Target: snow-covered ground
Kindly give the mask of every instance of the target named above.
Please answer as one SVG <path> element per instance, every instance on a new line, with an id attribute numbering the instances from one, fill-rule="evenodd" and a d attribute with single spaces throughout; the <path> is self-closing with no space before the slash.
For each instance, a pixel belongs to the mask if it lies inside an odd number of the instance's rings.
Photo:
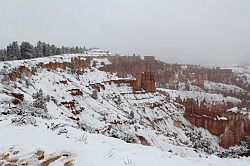
<path id="1" fill-rule="evenodd" d="M 66 163 L 72 163 L 78 166 L 87 165 L 97 166 L 102 165 L 116 166 L 123 165 L 148 166 L 157 165 L 188 165 L 193 166 L 197 165 L 212 166 L 221 166 L 225 165 L 230 166 L 245 166 L 249 164 L 250 158 L 230 159 L 222 159 L 212 155 L 206 158 L 204 157 L 187 157 L 184 152 L 181 156 L 171 152 L 163 151 L 160 149 L 153 147 L 127 143 L 121 140 L 104 136 L 100 134 L 90 134 L 71 127 L 67 127 L 68 132 L 67 135 L 63 134 L 59 135 L 43 126 L 39 125 L 35 127 L 31 125 L 19 126 L 14 126 L 10 121 L 1 119 L 0 124 L 0 165 L 7 163 L 10 161 L 16 161 L 16 164 L 28 163 L 28 165 L 38 165 L 50 161 L 50 165 L 62 165 Z M 39 160 L 38 159 L 38 151 L 44 152 L 44 158 Z M 9 156 L 3 159 L 3 156 Z"/>
<path id="2" fill-rule="evenodd" d="M 222 96 L 224 95 L 218 94 L 213 94 L 204 92 L 194 91 L 182 91 L 178 90 L 166 89 L 158 88 L 158 90 L 167 92 L 170 96 L 170 98 L 174 100 L 175 100 L 179 95 L 181 99 L 185 99 L 190 98 L 198 99 L 199 101 L 203 101 L 205 98 L 205 101 L 210 103 L 215 102 L 228 102 L 239 103 L 242 101 L 236 98 L 228 96 L 226 97 Z"/>
<path id="3" fill-rule="evenodd" d="M 247 81 L 249 85 L 250 83 L 250 65 L 248 64 L 249 65 L 245 64 L 247 65 L 231 65 L 225 66 L 222 68 L 229 69 L 233 69 L 231 70 L 239 76 L 243 76 L 247 78 Z"/>
<path id="4" fill-rule="evenodd" d="M 238 94 L 241 93 L 246 93 L 246 90 L 243 89 L 234 85 L 228 85 L 226 84 L 213 82 L 209 81 L 205 81 L 204 84 L 204 89 L 208 90 L 209 91 L 213 91 L 211 92 L 215 91 L 222 92 L 231 93 L 229 92 Z"/>
<path id="5" fill-rule="evenodd" d="M 233 165 L 244 165 L 250 160 L 245 158 L 237 159 L 222 159 L 208 154 L 224 150 L 218 146 L 218 137 L 213 136 L 206 130 L 192 126 L 183 116 L 183 110 L 179 108 L 175 102 L 166 100 L 165 96 L 159 93 L 147 93 L 143 92 L 133 93 L 132 87 L 127 83 L 116 84 L 110 80 L 122 79 L 113 74 L 98 70 L 101 65 L 111 63 L 106 59 L 94 58 L 95 66 L 84 70 L 83 75 L 77 75 L 68 70 L 59 70 L 49 71 L 43 68 L 38 68 L 37 74 L 14 81 L 1 81 L 0 88 L 0 164 L 12 161 L 21 162 L 29 162 L 31 166 L 52 161 L 52 165 L 60 165 L 72 161 L 76 165 L 180 165 L 184 164 L 195 165 L 225 165 L 229 163 Z M 45 63 L 52 62 L 71 62 L 71 57 L 87 58 L 82 55 L 65 55 L 9 62 L 0 62 L 0 68 L 1 72 L 0 79 L 3 80 L 4 75 L 12 69 L 17 68 L 22 65 L 29 67 L 35 66 L 41 62 Z M 182 95 L 181 97 L 198 97 L 201 101 L 205 98 L 208 100 L 240 102 L 235 98 L 201 92 L 186 92 L 161 89 L 168 92 L 172 98 Z M 35 101 L 34 95 L 42 89 L 42 99 L 46 104 L 46 108 L 35 108 L 33 105 Z M 24 100 L 20 105 L 16 106 L 11 103 L 13 99 L 12 92 L 24 94 Z M 70 90 L 77 89 L 82 93 L 79 95 L 72 95 Z M 37 160 L 38 152 L 45 152 L 43 159 Z M 70 108 L 62 102 L 74 102 L 75 106 Z M 100 86 L 100 92 L 96 92 L 95 86 Z M 138 144 L 146 144 L 151 146 L 143 146 Z M 204 146 L 204 142 L 209 143 Z"/>

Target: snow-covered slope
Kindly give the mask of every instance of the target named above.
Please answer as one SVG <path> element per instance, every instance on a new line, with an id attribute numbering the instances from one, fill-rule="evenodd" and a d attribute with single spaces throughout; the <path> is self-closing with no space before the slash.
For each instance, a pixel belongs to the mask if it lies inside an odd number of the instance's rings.
<path id="1" fill-rule="evenodd" d="M 197 164 L 204 161 L 206 164 L 210 164 L 208 159 L 203 158 L 199 159 L 196 157 L 204 157 L 212 153 L 219 152 L 224 149 L 218 146 L 218 138 L 212 135 L 207 131 L 203 129 L 194 127 L 183 117 L 183 111 L 175 102 L 167 100 L 165 96 L 159 93 L 133 92 L 131 85 L 127 82 L 132 78 L 119 78 L 113 74 L 98 70 L 98 67 L 111 63 L 105 58 L 93 58 L 91 62 L 92 67 L 86 69 L 80 74 L 72 73 L 71 69 L 65 69 L 49 70 L 37 67 L 41 63 L 58 62 L 56 63 L 72 62 L 71 58 L 78 57 L 85 59 L 85 55 L 63 55 L 50 57 L 8 62 L 0 62 L 0 68 L 1 72 L 0 77 L 1 81 L 0 86 L 0 135 L 5 137 L 0 137 L 0 152 L 3 162 L 7 162 L 6 153 L 13 153 L 13 149 L 17 148 L 18 154 L 14 155 L 21 159 L 27 159 L 34 164 L 45 162 L 45 158 L 38 162 L 33 155 L 38 148 L 45 152 L 47 159 L 54 158 L 57 163 L 73 160 L 76 165 L 98 165 L 101 163 L 96 158 L 103 160 L 105 164 L 114 165 L 140 165 L 155 164 L 156 159 L 162 166 L 165 161 L 169 160 L 173 162 L 178 159 L 180 163 L 188 162 L 191 164 Z M 15 81 L 6 80 L 6 74 L 21 66 L 25 66 L 29 68 L 36 67 L 37 73 L 19 78 Z M 25 95 L 23 101 L 17 105 L 13 104 L 13 93 Z M 121 140 L 131 143 L 141 144 L 151 146 L 145 147 L 138 145 L 127 144 Z M 215 157 L 211 157 L 220 162 L 225 162 Z M 232 160 L 232 161 L 237 162 L 241 160 Z M 183 158 L 179 156 L 184 156 L 189 158 Z M 242 160 L 243 165 L 246 160 Z"/>
<path id="2" fill-rule="evenodd" d="M 124 165 L 145 166 L 160 165 L 158 166 L 169 165 L 191 165 L 189 166 L 202 165 L 206 166 L 216 165 L 220 166 L 224 165 L 231 166 L 229 165 L 245 166 L 249 164 L 250 160 L 249 158 L 233 159 L 222 159 L 216 156 L 210 156 L 206 158 L 190 157 L 186 157 L 184 152 L 181 156 L 171 152 L 163 151 L 157 148 L 127 143 L 118 139 L 108 137 L 98 134 L 91 134 L 77 129 L 73 127 L 67 126 L 68 133 L 66 138 L 65 134 L 58 135 L 51 130 L 47 130 L 46 126 L 40 124 L 35 127 L 31 125 L 19 126 L 13 126 L 9 120 L 1 118 L 0 124 L 1 128 L 0 133 L 0 166 L 9 163 L 13 163 L 19 165 L 25 164 L 28 165 L 44 165 L 48 164 L 53 165 L 72 165 L 72 164 L 81 166 L 84 165 L 90 165 L 94 166 L 105 165 L 113 166 Z"/>
<path id="3" fill-rule="evenodd" d="M 182 99 L 192 98 L 197 99 L 200 101 L 203 101 L 205 98 L 205 101 L 210 103 L 214 102 L 218 102 L 219 103 L 224 101 L 225 102 L 239 103 L 242 101 L 238 99 L 233 97 L 228 96 L 226 97 L 220 94 L 215 94 L 203 92 L 195 91 L 184 91 L 176 90 L 166 89 L 158 88 L 158 90 L 167 92 L 170 96 L 171 99 L 175 100 L 178 96 Z"/>
<path id="4" fill-rule="evenodd" d="M 228 69 L 233 69 L 231 70 L 239 76 L 244 77 L 245 77 L 248 84 L 250 84 L 250 65 L 248 64 L 249 65 L 245 64 L 247 65 L 240 65 L 242 66 L 238 65 L 234 65 L 226 66 L 223 68 Z"/>
<path id="5" fill-rule="evenodd" d="M 205 81 L 204 84 L 204 89 L 208 90 L 209 91 L 216 91 L 220 92 L 233 93 L 239 94 L 240 93 L 246 93 L 246 90 L 243 89 L 234 85 L 229 85 L 221 83 L 217 83 L 209 81 Z"/>

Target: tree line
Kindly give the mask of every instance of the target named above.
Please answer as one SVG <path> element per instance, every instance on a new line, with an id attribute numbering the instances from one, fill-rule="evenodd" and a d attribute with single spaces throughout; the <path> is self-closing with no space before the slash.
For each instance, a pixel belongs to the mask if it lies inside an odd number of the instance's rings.
<path id="1" fill-rule="evenodd" d="M 55 55 L 66 54 L 85 53 L 83 52 L 87 51 L 85 47 L 77 47 L 79 46 L 73 47 L 69 47 L 61 46 L 63 47 L 58 47 L 54 45 L 50 45 L 50 44 L 44 42 L 38 41 L 36 45 L 32 45 L 31 43 L 24 41 L 19 45 L 17 41 L 13 41 L 13 42 L 3 49 L 0 49 L 0 61 L 7 61 L 25 59 L 36 58 L 41 57 L 45 57 Z"/>

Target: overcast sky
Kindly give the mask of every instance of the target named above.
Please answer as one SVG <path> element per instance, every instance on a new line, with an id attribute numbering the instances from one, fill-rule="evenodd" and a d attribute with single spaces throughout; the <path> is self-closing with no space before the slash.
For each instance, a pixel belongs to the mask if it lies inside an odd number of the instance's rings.
<path id="1" fill-rule="evenodd" d="M 244 63 L 250 63 L 250 0 L 0 0 L 0 48 L 4 47 L 13 40 L 22 41 L 28 41 L 35 43 L 39 40 L 59 45 L 84 46 L 90 47 L 95 46 L 123 54 L 155 55 L 157 58 L 166 62 L 215 64 Z"/>

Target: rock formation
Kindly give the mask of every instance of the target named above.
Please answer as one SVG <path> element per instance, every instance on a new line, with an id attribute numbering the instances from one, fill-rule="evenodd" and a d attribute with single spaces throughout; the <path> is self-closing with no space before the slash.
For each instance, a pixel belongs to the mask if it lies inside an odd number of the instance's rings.
<path id="1" fill-rule="evenodd" d="M 232 70 L 228 69 L 213 68 L 211 69 L 202 67 L 195 65 L 187 65 L 185 70 L 182 65 L 178 64 L 170 64 L 155 60 L 155 56 L 145 56 L 143 60 L 140 56 L 106 56 L 111 62 L 112 64 L 105 66 L 101 69 L 106 71 L 115 73 L 117 72 L 119 76 L 126 76 L 127 74 L 131 74 L 135 77 L 137 73 L 147 72 L 151 72 L 155 77 L 156 81 L 161 85 L 166 85 L 166 83 L 173 82 L 176 80 L 180 81 L 191 80 L 198 80 L 197 83 L 198 86 L 203 86 L 202 81 L 207 80 L 217 82 L 225 82 L 233 76 Z"/>
<path id="2" fill-rule="evenodd" d="M 19 78 L 22 78 L 26 76 L 30 76 L 36 74 L 36 73 L 39 68 L 41 69 L 54 70 L 61 69 L 66 70 L 67 68 L 72 70 L 74 72 L 79 74 L 82 70 L 90 67 L 90 58 L 87 58 L 85 59 L 81 57 L 76 57 L 71 60 L 71 62 L 50 62 L 45 64 L 41 63 L 37 64 L 37 65 L 30 68 L 29 68 L 26 66 L 21 66 L 11 71 L 7 74 L 10 80 L 12 81 L 16 81 L 18 77 Z"/>
<path id="3" fill-rule="evenodd" d="M 144 72 L 146 73 L 137 74 L 135 82 L 133 84 L 133 90 L 135 91 L 139 91 L 143 89 L 144 90 L 147 92 L 152 92 L 153 94 L 156 90 L 155 83 L 154 75 L 150 72 Z"/>
<path id="4" fill-rule="evenodd" d="M 185 110 L 184 117 L 190 121 L 193 125 L 207 129 L 212 134 L 220 137 L 220 145 L 225 148 L 235 145 L 240 145 L 241 141 L 247 137 L 250 137 L 250 119 L 248 114 L 229 112 L 227 110 L 229 105 L 223 104 L 206 104 L 203 102 L 199 103 L 195 102 L 192 98 L 186 99 L 188 100 L 183 100 L 177 99 L 177 101 L 185 106 Z"/>

